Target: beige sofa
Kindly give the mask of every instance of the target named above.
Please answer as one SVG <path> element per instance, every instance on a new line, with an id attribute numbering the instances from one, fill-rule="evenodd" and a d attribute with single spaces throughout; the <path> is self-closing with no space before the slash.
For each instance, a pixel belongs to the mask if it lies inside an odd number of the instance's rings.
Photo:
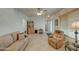
<path id="1" fill-rule="evenodd" d="M 17 41 L 17 36 L 16 32 L 8 34 L 7 34 L 0 37 L 0 51 L 23 51 L 26 47 L 28 44 L 28 38 L 26 37 L 27 38 L 24 37 L 18 40 Z"/>

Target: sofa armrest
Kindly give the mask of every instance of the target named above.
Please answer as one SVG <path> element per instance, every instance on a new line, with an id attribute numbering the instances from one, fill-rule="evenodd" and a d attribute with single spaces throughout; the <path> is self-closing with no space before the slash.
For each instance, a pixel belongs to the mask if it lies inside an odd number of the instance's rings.
<path id="1" fill-rule="evenodd" d="M 25 43 L 23 40 L 19 40 L 17 41 L 7 48 L 6 47 L 5 51 L 19 51 Z"/>

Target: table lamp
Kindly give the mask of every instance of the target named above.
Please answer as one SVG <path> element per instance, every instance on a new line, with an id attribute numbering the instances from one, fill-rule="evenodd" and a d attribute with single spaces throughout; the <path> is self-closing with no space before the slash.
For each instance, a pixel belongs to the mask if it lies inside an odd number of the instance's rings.
<path id="1" fill-rule="evenodd" d="M 73 28 L 71 29 L 75 29 L 75 33 L 74 31 L 75 37 L 75 42 L 77 45 L 77 38 L 78 40 L 77 34 L 78 36 L 78 31 L 77 31 L 79 28 L 79 21 L 75 21 L 73 22 L 71 27 Z M 77 51 L 77 48 L 76 49 Z"/>

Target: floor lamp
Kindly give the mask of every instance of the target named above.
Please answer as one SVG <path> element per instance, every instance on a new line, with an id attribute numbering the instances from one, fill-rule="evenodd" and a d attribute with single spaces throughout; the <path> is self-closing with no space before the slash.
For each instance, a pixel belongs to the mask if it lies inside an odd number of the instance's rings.
<path id="1" fill-rule="evenodd" d="M 72 28 L 75 29 L 74 35 L 75 33 L 75 38 L 76 50 L 77 52 L 77 44 L 78 36 L 77 38 L 78 32 L 77 30 L 79 29 L 79 21 L 76 21 L 72 23 Z"/>

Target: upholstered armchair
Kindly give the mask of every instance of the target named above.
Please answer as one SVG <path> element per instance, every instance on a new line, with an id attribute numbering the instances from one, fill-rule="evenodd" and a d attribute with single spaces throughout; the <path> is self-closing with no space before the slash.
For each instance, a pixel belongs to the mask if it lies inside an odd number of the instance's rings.
<path id="1" fill-rule="evenodd" d="M 55 30 L 55 32 L 51 35 L 48 37 L 48 43 L 53 47 L 57 49 L 62 47 L 64 44 L 64 32 L 63 32 L 60 30 Z"/>

